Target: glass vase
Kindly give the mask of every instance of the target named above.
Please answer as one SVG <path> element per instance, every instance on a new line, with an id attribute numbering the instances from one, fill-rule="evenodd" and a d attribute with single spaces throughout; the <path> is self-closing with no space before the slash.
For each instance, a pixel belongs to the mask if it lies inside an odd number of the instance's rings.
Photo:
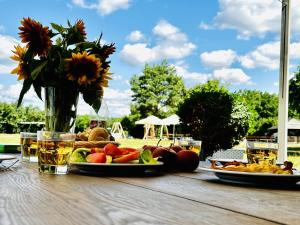
<path id="1" fill-rule="evenodd" d="M 46 131 L 59 132 L 70 132 L 74 133 L 76 116 L 77 112 L 77 108 L 79 93 L 75 88 L 64 86 L 66 87 L 46 87 L 45 90 L 45 125 Z"/>

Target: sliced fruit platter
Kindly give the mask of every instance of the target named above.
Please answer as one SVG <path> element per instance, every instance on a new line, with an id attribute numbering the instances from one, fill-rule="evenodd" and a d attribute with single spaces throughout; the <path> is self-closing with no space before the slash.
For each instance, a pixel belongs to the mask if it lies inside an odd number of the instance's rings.
<path id="1" fill-rule="evenodd" d="M 158 159 L 153 158 L 151 151 L 147 150 L 142 151 L 132 148 L 121 148 L 114 144 L 108 143 L 102 148 L 92 147 L 94 148 L 77 148 L 72 154 L 70 158 L 70 163 L 78 163 L 82 162 L 93 163 L 103 163 L 107 164 L 120 163 L 143 164 L 156 164 Z"/>
<path id="2" fill-rule="evenodd" d="M 116 145 L 112 143 L 108 143 L 102 148 L 92 147 L 94 148 L 77 148 L 72 154 L 69 161 L 72 167 L 81 171 L 88 172 L 115 172 L 119 173 L 138 172 L 143 172 L 146 170 L 155 170 L 163 166 L 163 163 L 159 162 L 157 158 L 153 158 L 153 156 L 150 150 L 140 150 L 132 148 L 121 148 Z"/>

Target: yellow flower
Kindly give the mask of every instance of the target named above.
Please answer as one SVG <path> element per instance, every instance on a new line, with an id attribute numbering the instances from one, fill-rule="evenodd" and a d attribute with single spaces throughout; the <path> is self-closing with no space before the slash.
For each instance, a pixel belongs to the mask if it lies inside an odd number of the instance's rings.
<path id="1" fill-rule="evenodd" d="M 96 58 L 95 54 L 87 55 L 89 54 L 85 51 L 82 53 L 72 53 L 72 57 L 67 59 L 66 58 L 67 63 L 66 65 L 67 77 L 68 79 L 73 81 L 77 81 L 79 85 L 85 85 L 90 84 L 98 79 L 100 75 L 100 71 L 102 70 L 101 66 L 102 64 L 99 58 Z"/>
<path id="2" fill-rule="evenodd" d="M 25 52 L 26 54 L 27 49 L 26 47 L 22 47 L 19 45 L 15 46 L 14 45 L 15 51 L 11 51 L 16 55 L 11 56 L 10 58 L 18 62 L 18 66 L 11 71 L 12 74 L 17 74 L 19 75 L 18 80 L 26 79 L 29 78 L 30 74 L 26 73 L 25 69 L 24 68 L 24 64 L 25 64 L 23 60 L 24 58 Z"/>
<path id="3" fill-rule="evenodd" d="M 27 43 L 26 47 L 31 49 L 34 55 L 44 56 L 47 55 L 47 51 L 52 44 L 52 42 L 50 38 L 48 27 L 44 27 L 38 22 L 29 18 L 24 18 L 21 22 L 22 26 L 18 28 L 21 32 L 20 31 L 19 35 L 22 40 L 23 43 Z"/>
<path id="4" fill-rule="evenodd" d="M 107 68 L 106 69 L 101 71 L 101 75 L 100 80 L 98 84 L 98 86 L 100 89 L 104 87 L 108 87 L 108 80 L 109 80 L 113 79 L 111 77 L 112 73 L 109 72 L 109 67 Z"/>

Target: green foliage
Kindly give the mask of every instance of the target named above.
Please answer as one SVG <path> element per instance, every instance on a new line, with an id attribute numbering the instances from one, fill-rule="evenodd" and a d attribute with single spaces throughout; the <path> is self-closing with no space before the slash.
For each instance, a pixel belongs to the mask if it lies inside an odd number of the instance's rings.
<path id="1" fill-rule="evenodd" d="M 76 133 L 84 131 L 85 129 L 89 127 L 89 123 L 91 118 L 89 115 L 78 115 L 76 119 L 75 127 L 75 131 Z"/>
<path id="2" fill-rule="evenodd" d="M 128 131 L 128 134 L 133 137 L 138 138 L 142 138 L 143 136 L 144 130 L 143 126 L 140 125 L 138 126 L 135 125 L 135 120 L 136 122 L 139 118 L 139 115 L 135 114 L 137 115 L 131 115 L 123 117 L 121 121 L 121 124 L 124 130 Z"/>
<path id="3" fill-rule="evenodd" d="M 37 108 L 35 107 L 30 106 L 26 107 L 21 107 L 17 108 L 16 104 L 6 103 L 1 103 L 0 101 L 0 132 L 3 133 L 16 133 L 20 132 L 22 128 L 19 123 L 22 122 L 39 122 L 44 121 L 44 113 Z"/>
<path id="4" fill-rule="evenodd" d="M 300 65 L 294 75 L 294 77 L 290 80 L 289 87 L 289 117 L 294 118 L 300 118 Z"/>
<path id="5" fill-rule="evenodd" d="M 250 114 L 249 121 L 249 128 L 248 135 L 264 135 L 268 132 L 268 128 L 269 128 L 277 123 L 278 107 L 278 96 L 274 94 L 271 94 L 267 92 L 263 92 L 255 90 L 240 90 L 234 94 L 237 100 L 238 101 L 244 103 L 247 107 Z"/>
<path id="6" fill-rule="evenodd" d="M 199 85 L 189 91 L 189 95 L 179 107 L 178 114 L 181 119 L 183 128 L 195 139 L 202 140 L 202 147 L 201 158 L 204 159 L 220 149 L 227 149 L 238 143 L 246 134 L 248 130 L 248 116 L 247 108 L 242 103 L 238 103 L 225 87 L 220 85 L 218 81 L 212 80 L 207 82 L 207 84 Z"/>
<path id="7" fill-rule="evenodd" d="M 182 78 L 177 75 L 174 66 L 168 65 L 167 61 L 162 61 L 162 64 L 157 64 L 150 66 L 146 64 L 143 71 L 141 75 L 134 75 L 130 81 L 131 87 L 132 92 L 133 90 L 133 102 L 131 106 L 131 113 L 135 115 L 139 115 L 139 118 L 143 118 L 148 116 L 153 115 L 163 118 L 172 114 L 176 112 L 178 104 L 182 102 L 186 94 L 185 87 Z"/>

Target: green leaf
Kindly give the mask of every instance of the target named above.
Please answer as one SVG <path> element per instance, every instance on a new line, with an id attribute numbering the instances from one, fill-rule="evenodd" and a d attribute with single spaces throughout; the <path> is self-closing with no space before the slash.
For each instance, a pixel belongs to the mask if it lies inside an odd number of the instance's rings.
<path id="1" fill-rule="evenodd" d="M 43 63 L 39 65 L 32 71 L 31 76 L 31 77 L 34 81 L 40 73 L 42 69 L 46 66 L 47 62 L 48 61 L 44 61 Z"/>
<path id="2" fill-rule="evenodd" d="M 32 79 L 29 78 L 29 79 L 24 80 L 22 89 L 20 93 L 17 105 L 18 108 L 21 105 L 23 98 L 25 94 L 26 93 L 27 93 L 31 86 L 33 82 Z"/>
<path id="3" fill-rule="evenodd" d="M 55 23 L 51 23 L 51 25 L 53 28 L 54 29 L 61 33 L 63 33 L 66 29 L 62 26 Z"/>
<path id="4" fill-rule="evenodd" d="M 42 100 L 41 91 L 41 86 L 38 84 L 34 82 L 33 81 L 33 86 L 36 93 L 38 97 Z"/>
<path id="5" fill-rule="evenodd" d="M 157 160 L 153 158 L 152 154 L 150 150 L 144 150 L 140 156 L 140 163 L 147 164 L 156 164 L 157 162 Z"/>
<path id="6" fill-rule="evenodd" d="M 97 114 L 101 106 L 102 98 L 103 97 L 98 97 L 95 92 L 96 91 L 86 91 L 84 92 L 83 93 L 83 97 L 84 101 L 88 104 L 94 109 Z"/>

